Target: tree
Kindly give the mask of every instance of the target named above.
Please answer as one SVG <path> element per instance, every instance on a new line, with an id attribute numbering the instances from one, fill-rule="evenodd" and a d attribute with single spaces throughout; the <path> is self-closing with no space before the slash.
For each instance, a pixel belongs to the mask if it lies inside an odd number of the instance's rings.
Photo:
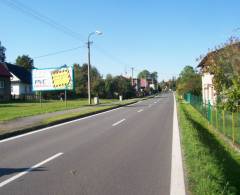
<path id="1" fill-rule="evenodd" d="M 105 96 L 105 83 L 103 79 L 101 78 L 99 78 L 95 80 L 92 85 L 92 93 L 94 96 L 104 98 Z"/>
<path id="2" fill-rule="evenodd" d="M 131 84 L 131 80 L 126 78 L 122 76 L 117 76 L 115 77 L 114 77 L 113 81 L 115 88 L 115 93 L 119 94 L 117 95 L 121 95 L 125 98 L 129 98 L 135 96 L 135 91 L 132 85 Z"/>
<path id="3" fill-rule="evenodd" d="M 204 67 L 203 72 L 210 72 L 213 76 L 213 82 L 214 88 L 218 96 L 218 103 L 222 106 L 231 111 L 235 111 L 240 104 L 239 97 L 240 99 L 240 83 L 239 85 L 240 77 L 240 43 L 238 39 L 234 40 L 235 39 L 230 38 L 229 42 L 226 43 L 223 47 L 212 52 L 208 54 L 205 58 L 205 64 L 209 65 Z"/>
<path id="4" fill-rule="evenodd" d="M 183 70 L 181 72 L 177 82 L 177 90 L 180 95 L 182 95 L 186 93 L 191 93 L 195 95 L 201 95 L 202 88 L 201 83 L 201 78 L 200 74 L 196 72 L 193 68 L 194 67 L 189 66 L 185 66 Z"/>
<path id="5" fill-rule="evenodd" d="M 138 75 L 138 78 L 141 79 L 142 78 L 147 79 L 151 77 L 151 75 L 149 71 L 145 69 L 146 70 L 141 71 Z"/>
<path id="6" fill-rule="evenodd" d="M 75 93 L 78 95 L 82 94 L 81 93 L 81 83 L 82 85 L 80 78 L 80 76 L 81 72 L 80 74 L 81 69 L 79 64 L 75 64 L 73 65 L 74 77 L 75 81 L 74 79 L 75 91 Z"/>
<path id="7" fill-rule="evenodd" d="M 5 52 L 6 51 L 5 47 L 2 46 L 0 41 L 0 62 L 3 62 L 1 63 L 5 62 L 6 57 Z"/>
<path id="8" fill-rule="evenodd" d="M 75 84 L 75 88 L 76 94 L 81 96 L 82 97 L 87 97 L 88 95 L 88 63 L 87 65 L 86 63 L 81 66 L 79 64 L 75 64 L 74 66 Z M 91 94 L 94 95 L 98 96 L 100 94 L 102 97 L 104 87 L 103 86 L 103 82 L 101 76 L 99 72 L 96 68 L 92 66 L 90 70 L 91 88 Z M 97 89 L 101 86 L 103 89 Z"/>
<path id="9" fill-rule="evenodd" d="M 34 67 L 34 62 L 32 58 L 31 58 L 27 55 L 21 55 L 23 56 L 18 56 L 16 60 L 16 64 L 25 68 L 28 70 L 32 70 Z"/>
<path id="10" fill-rule="evenodd" d="M 154 82 L 157 82 L 158 77 L 158 73 L 155 71 L 156 72 L 152 72 L 150 75 L 151 79 L 153 79 Z"/>
<path id="11" fill-rule="evenodd" d="M 152 73 L 145 69 L 146 70 L 141 71 L 138 75 L 138 79 L 151 79 L 155 85 L 157 83 L 158 75 L 158 73 L 156 71 L 152 72 Z"/>
<path id="12" fill-rule="evenodd" d="M 105 89 L 106 97 L 109 98 L 114 98 L 114 94 L 116 87 L 114 83 L 114 82 L 113 78 L 111 74 L 109 74 L 106 76 L 105 83 Z"/>

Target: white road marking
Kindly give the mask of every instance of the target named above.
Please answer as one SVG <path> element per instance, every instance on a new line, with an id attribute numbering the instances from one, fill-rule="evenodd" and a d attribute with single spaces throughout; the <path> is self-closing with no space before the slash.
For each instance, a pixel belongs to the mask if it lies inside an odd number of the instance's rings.
<path id="1" fill-rule="evenodd" d="M 72 123 L 87 119 L 92 118 L 96 116 L 105 114 L 111 112 L 121 109 L 126 108 L 128 108 L 123 106 L 124 107 L 121 107 L 110 110 L 96 114 L 85 117 L 78 119 L 77 119 L 63 123 L 55 125 L 41 129 L 34 131 L 23 134 L 8 138 L 1 140 L 0 139 L 0 144 L 6 142 L 10 141 L 23 137 L 37 133 L 38 133 L 52 129 L 58 127 L 66 125 Z M 134 105 L 140 103 L 140 101 L 137 102 L 133 104 L 130 105 Z"/>
<path id="2" fill-rule="evenodd" d="M 125 118 L 113 124 L 112 126 L 115 126 L 121 123 L 126 120 Z"/>
<path id="3" fill-rule="evenodd" d="M 156 104 L 158 102 L 153 102 Z"/>
<path id="4" fill-rule="evenodd" d="M 22 172 L 0 183 L 0 188 L 19 178 L 25 175 L 33 170 L 54 159 L 64 154 L 62 153 L 58 153 L 56 154 L 51 157 L 50 157 L 47 159 L 37 164 Z"/>
<path id="5" fill-rule="evenodd" d="M 141 109 L 137 111 L 139 113 L 143 111 L 143 109 Z"/>
<path id="6" fill-rule="evenodd" d="M 176 103 L 175 96 L 174 97 L 174 104 L 173 123 L 173 127 L 172 146 L 172 152 L 171 171 L 171 182 L 170 195 L 184 195 L 186 194 L 184 181 L 184 177 L 182 161 L 181 148 L 180 142 L 179 129 L 177 115 Z"/>

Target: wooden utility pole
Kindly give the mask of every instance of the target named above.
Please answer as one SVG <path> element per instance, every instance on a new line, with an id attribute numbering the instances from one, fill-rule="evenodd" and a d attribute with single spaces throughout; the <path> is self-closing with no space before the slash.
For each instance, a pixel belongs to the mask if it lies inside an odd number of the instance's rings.
<path id="1" fill-rule="evenodd" d="M 132 86 L 134 84 L 133 81 L 133 75 L 134 67 L 131 67 L 132 73 Z"/>

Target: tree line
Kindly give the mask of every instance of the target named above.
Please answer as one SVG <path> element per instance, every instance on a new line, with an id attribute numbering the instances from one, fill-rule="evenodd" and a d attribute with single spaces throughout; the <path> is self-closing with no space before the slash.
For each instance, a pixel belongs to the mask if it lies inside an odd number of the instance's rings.
<path id="1" fill-rule="evenodd" d="M 101 75 L 97 69 L 97 68 L 92 66 L 90 70 L 91 95 L 96 96 L 102 98 L 116 98 L 120 95 L 124 97 L 125 98 L 130 98 L 135 96 L 135 91 L 132 85 L 131 84 L 131 79 L 123 77 L 124 76 L 113 76 L 110 74 L 106 75 L 106 76 L 105 80 Z M 74 64 L 73 69 L 74 69 L 75 85 L 75 94 L 78 96 L 83 97 L 87 97 L 88 70 L 88 64 L 84 63 L 86 64 L 81 65 L 77 64 Z"/>
<path id="2" fill-rule="evenodd" d="M 130 98 L 138 96 L 142 96 L 158 92 L 160 89 L 153 89 L 150 87 L 142 89 L 136 89 L 132 82 L 132 78 L 127 78 L 123 76 L 119 75 L 117 76 L 113 76 L 109 73 L 104 79 L 96 67 L 92 66 L 90 70 L 91 95 L 96 96 L 100 98 L 118 98 L 120 95 L 124 98 Z M 81 65 L 79 64 L 73 64 L 74 78 L 74 86 L 75 86 L 73 91 L 68 91 L 68 97 L 81 97 L 86 98 L 88 95 L 88 64 L 85 63 Z M 34 60 L 28 55 L 22 55 L 17 57 L 15 64 L 22 67 L 31 72 L 34 67 Z M 157 72 L 150 72 L 147 70 L 143 70 L 138 74 L 138 78 L 141 79 L 151 80 L 157 87 L 157 79 L 158 77 Z M 43 97 L 48 99 L 57 98 L 62 95 L 63 91 L 47 91 L 42 93 Z M 6 59 L 5 52 L 6 49 L 0 44 L 1 52 L 0 58 L 1 62 L 5 62 Z"/>
<path id="3" fill-rule="evenodd" d="M 142 96 L 158 92 L 155 90 L 149 89 L 145 89 L 142 91 L 136 91 L 132 83 L 131 77 L 130 79 L 120 75 L 116 76 L 112 76 L 111 74 L 107 74 L 105 79 L 101 74 L 95 66 L 91 66 L 90 72 L 91 94 L 92 96 L 96 96 L 100 98 L 117 98 L 121 95 L 124 98 L 132 98 L 138 96 Z M 74 91 L 68 91 L 68 97 L 72 98 L 77 97 L 86 98 L 88 95 L 88 65 L 89 64 L 85 63 L 81 65 L 76 63 L 73 65 L 74 77 Z M 16 66 L 17 65 L 21 66 L 30 71 L 34 68 L 34 62 L 32 58 L 27 55 L 17 56 L 16 62 Z M 150 73 L 148 70 L 143 70 L 138 74 L 138 78 L 152 79 L 156 84 L 157 80 L 157 72 Z M 46 91 L 47 92 L 42 92 L 43 98 L 50 99 L 57 98 L 64 92 L 58 91 L 54 91 L 50 92 Z"/>

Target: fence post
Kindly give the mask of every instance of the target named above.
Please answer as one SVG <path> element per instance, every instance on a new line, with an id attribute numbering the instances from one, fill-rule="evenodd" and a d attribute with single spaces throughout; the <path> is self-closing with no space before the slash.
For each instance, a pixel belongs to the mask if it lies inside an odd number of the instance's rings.
<path id="1" fill-rule="evenodd" d="M 225 136 L 225 114 L 224 110 L 222 110 L 222 114 L 223 122 L 223 132 Z"/>
<path id="2" fill-rule="evenodd" d="M 208 120 L 211 124 L 211 120 L 212 116 L 210 115 L 212 115 L 211 110 L 211 105 L 209 100 L 208 102 Z"/>
<path id="3" fill-rule="evenodd" d="M 232 138 L 234 144 L 235 142 L 235 134 L 234 121 L 234 114 L 232 111 Z"/>
<path id="4" fill-rule="evenodd" d="M 215 113 L 216 117 L 215 126 L 217 130 L 219 130 L 218 127 L 218 110 L 216 105 L 216 115 Z"/>

